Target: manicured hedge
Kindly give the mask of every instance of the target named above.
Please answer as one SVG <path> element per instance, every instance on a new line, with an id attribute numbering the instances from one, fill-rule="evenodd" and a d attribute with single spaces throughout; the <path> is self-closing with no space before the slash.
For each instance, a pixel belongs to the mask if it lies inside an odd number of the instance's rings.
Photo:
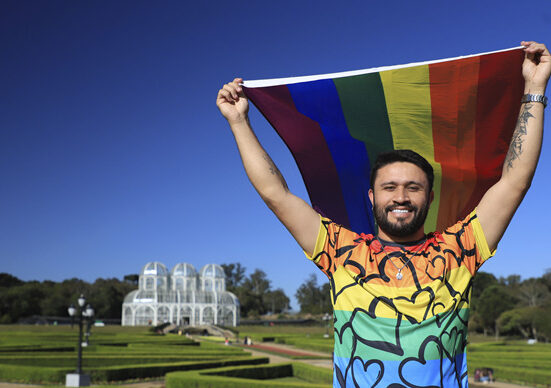
<path id="1" fill-rule="evenodd" d="M 268 380 L 277 378 L 294 376 L 293 369 L 291 364 L 280 364 L 276 365 L 265 365 L 253 367 L 227 368 L 215 372 L 207 370 L 200 374 L 207 376 L 217 376 L 234 377 L 261 380 Z"/>
<path id="2" fill-rule="evenodd" d="M 302 349 L 307 349 L 316 351 L 329 353 L 333 352 L 334 343 L 333 338 L 315 338 L 293 337 L 280 337 L 275 339 L 275 342 L 278 343 L 292 345 Z"/>
<path id="3" fill-rule="evenodd" d="M 90 375 L 93 382 L 121 381 L 124 380 L 144 378 L 161 377 L 168 372 L 213 368 L 237 365 L 255 365 L 268 363 L 269 359 L 265 357 L 252 357 L 246 356 L 223 359 L 203 361 L 192 361 L 157 364 L 147 364 L 120 366 L 102 367 L 83 369 Z M 64 383 L 66 374 L 72 372 L 76 368 L 63 368 L 41 367 L 22 365 L 10 365 L 4 364 L 0 366 L 0 380 L 15 382 L 34 383 Z"/>
<path id="4" fill-rule="evenodd" d="M 332 373 L 330 369 L 324 368 L 320 368 L 300 363 L 265 365 L 252 368 L 245 367 L 222 368 L 211 370 L 168 373 L 165 377 L 165 384 L 166 388 L 241 388 L 245 387 L 266 388 L 326 388 L 331 387 L 332 381 Z M 305 381 L 304 382 L 274 381 L 268 380 L 293 376 Z"/>
<path id="5" fill-rule="evenodd" d="M 53 347 L 48 347 L 32 346 L 28 345 L 26 346 L 20 346 L 18 347 L 14 346 L 10 346 L 0 347 L 0 353 L 13 352 L 34 352 L 32 353 L 41 352 L 75 352 L 75 346 Z"/>
<path id="6" fill-rule="evenodd" d="M 224 354 L 183 354 L 176 356 L 160 356 L 148 355 L 140 356 L 132 355 L 128 356 L 124 355 L 95 355 L 93 356 L 87 355 L 83 358 L 82 363 L 83 368 L 90 368 L 103 367 L 117 365 L 130 365 L 151 364 L 170 363 L 188 361 L 204 361 L 221 359 Z M 39 367 L 72 367 L 76 366 L 77 359 L 76 355 L 58 356 L 44 356 L 40 355 L 34 356 L 0 356 L 0 365 L 23 365 Z M 250 353 L 228 353 L 227 357 L 250 357 Z"/>
<path id="7" fill-rule="evenodd" d="M 65 375 L 75 370 L 75 368 L 39 368 L 31 366 L 7 365 L 0 365 L 0 380 L 5 381 L 21 383 L 65 383 Z"/>
<path id="8" fill-rule="evenodd" d="M 194 362 L 190 362 L 156 365 L 138 365 L 121 367 L 117 366 L 106 368 L 100 368 L 89 370 L 92 381 L 96 382 L 105 381 L 118 381 L 141 378 L 162 377 L 167 373 L 175 371 L 196 370 L 229 366 L 238 365 L 255 365 L 268 363 L 269 359 L 265 357 L 238 357 L 240 358 Z"/>
<path id="9" fill-rule="evenodd" d="M 83 349 L 82 369 L 91 376 L 94 382 L 118 381 L 143 378 L 158 378 L 171 371 L 212 368 L 239 365 L 254 365 L 268 362 L 267 357 L 256 358 L 239 348 L 206 343 L 198 343 L 184 336 L 173 335 L 159 336 L 144 332 L 145 328 L 134 329 L 130 328 L 105 327 L 94 329 L 90 338 L 90 346 Z M 13 382 L 63 384 L 65 380 L 65 375 L 75 370 L 77 359 L 76 344 L 78 340 L 78 328 L 62 327 L 0 326 L 0 380 Z"/>
<path id="10" fill-rule="evenodd" d="M 534 369 L 551 370 L 551 360 L 544 360 L 535 358 L 531 359 L 518 359 L 512 358 L 502 357 L 503 355 L 496 359 L 495 355 L 489 354 L 485 357 L 479 357 L 478 355 L 475 357 L 469 357 L 469 368 L 471 363 L 476 364 L 483 364 L 488 362 L 488 360 L 494 364 L 503 367 L 512 367 Z"/>
<path id="11" fill-rule="evenodd" d="M 310 382 L 314 383 L 323 382 L 327 382 L 331 385 L 333 378 L 333 373 L 332 369 L 316 367 L 308 364 L 302 363 L 293 363 L 293 370 L 295 374 L 299 376 L 303 379 Z"/>

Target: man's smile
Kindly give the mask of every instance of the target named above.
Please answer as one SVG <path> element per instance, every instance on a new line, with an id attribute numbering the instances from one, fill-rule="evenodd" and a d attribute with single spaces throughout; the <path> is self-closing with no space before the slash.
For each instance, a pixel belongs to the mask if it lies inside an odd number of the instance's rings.
<path id="1" fill-rule="evenodd" d="M 387 213 L 391 213 L 394 217 L 401 219 L 405 218 L 409 215 L 414 213 L 416 209 L 415 207 L 411 206 L 405 206 L 403 205 L 399 206 L 393 205 L 395 206 L 390 206 L 386 208 Z"/>

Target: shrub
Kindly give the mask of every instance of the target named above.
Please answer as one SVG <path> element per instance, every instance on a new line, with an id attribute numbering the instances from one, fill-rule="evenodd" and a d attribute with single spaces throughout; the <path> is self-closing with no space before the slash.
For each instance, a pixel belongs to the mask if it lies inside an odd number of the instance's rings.
<path id="1" fill-rule="evenodd" d="M 205 388 L 209 387 L 224 388 L 241 388 L 245 387 L 266 388 L 327 388 L 331 386 L 332 380 L 332 373 L 330 369 L 316 367 L 299 363 L 293 363 L 289 364 L 264 365 L 253 368 L 247 367 L 220 368 L 212 370 L 168 373 L 165 378 L 165 384 L 166 388 Z M 303 382 L 288 382 L 272 381 L 266 378 L 276 378 L 291 377 L 291 375 L 305 381 Z"/>

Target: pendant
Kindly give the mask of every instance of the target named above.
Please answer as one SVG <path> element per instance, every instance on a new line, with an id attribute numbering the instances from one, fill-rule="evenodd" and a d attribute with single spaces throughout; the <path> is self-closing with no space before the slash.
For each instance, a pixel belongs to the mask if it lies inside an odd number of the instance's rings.
<path id="1" fill-rule="evenodd" d="M 396 279 L 399 280 L 401 280 L 403 276 L 401 272 L 401 268 L 397 273 L 396 275 Z"/>

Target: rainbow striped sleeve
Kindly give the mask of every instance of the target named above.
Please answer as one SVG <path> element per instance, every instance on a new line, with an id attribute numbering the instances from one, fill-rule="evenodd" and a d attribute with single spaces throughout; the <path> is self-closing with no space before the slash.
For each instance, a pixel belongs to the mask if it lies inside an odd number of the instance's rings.
<path id="1" fill-rule="evenodd" d="M 244 82 L 244 89 L 247 96 L 274 127 L 292 153 L 302 174 L 313 207 L 323 215 L 356 232 L 373 233 L 373 217 L 368 195 L 371 164 L 380 152 L 395 149 L 413 149 L 426 158 L 435 170 L 434 201 L 425 224 L 426 232 L 443 229 L 468 215 L 488 188 L 499 179 L 501 168 L 515 124 L 523 89 L 521 70 L 523 51 L 519 48 L 459 58 L 333 74 L 282 79 Z"/>

